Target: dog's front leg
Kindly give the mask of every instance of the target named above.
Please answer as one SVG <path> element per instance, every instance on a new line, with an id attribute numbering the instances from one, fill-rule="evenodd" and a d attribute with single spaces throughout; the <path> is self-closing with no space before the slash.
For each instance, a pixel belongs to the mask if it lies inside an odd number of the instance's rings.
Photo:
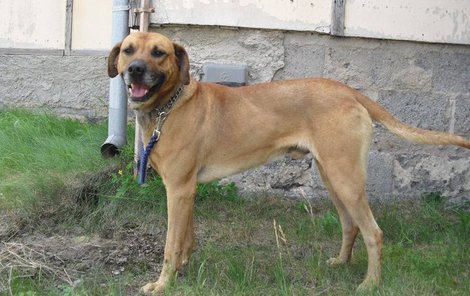
<path id="1" fill-rule="evenodd" d="M 142 288 L 142 292 L 156 294 L 164 291 L 167 284 L 188 261 L 194 246 L 193 217 L 193 208 L 196 191 L 196 182 L 188 182 L 179 186 L 173 186 L 167 183 L 167 198 L 168 218 L 167 235 L 165 247 L 163 267 L 158 281 L 153 283 L 149 283 Z"/>

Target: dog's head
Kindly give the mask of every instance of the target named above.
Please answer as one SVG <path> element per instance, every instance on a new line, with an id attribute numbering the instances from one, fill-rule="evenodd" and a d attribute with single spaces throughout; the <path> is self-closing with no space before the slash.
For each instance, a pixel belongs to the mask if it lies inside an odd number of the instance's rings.
<path id="1" fill-rule="evenodd" d="M 118 75 L 122 76 L 128 88 L 128 96 L 132 108 L 137 109 L 141 109 L 156 106 L 162 102 L 157 101 L 166 97 L 176 89 L 180 83 L 187 85 L 190 81 L 189 66 L 189 62 L 187 54 L 184 48 L 179 45 L 174 43 L 166 37 L 157 33 L 151 33 L 137 32 L 129 35 L 120 43 L 114 46 L 109 55 L 108 64 L 108 76 L 113 77 Z"/>

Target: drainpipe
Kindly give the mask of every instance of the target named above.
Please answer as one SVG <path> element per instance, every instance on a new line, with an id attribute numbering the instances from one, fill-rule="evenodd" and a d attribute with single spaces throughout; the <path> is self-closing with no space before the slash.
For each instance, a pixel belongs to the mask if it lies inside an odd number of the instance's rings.
<path id="1" fill-rule="evenodd" d="M 127 91 L 126 86 L 123 80 L 119 75 L 110 79 L 109 98 L 108 125 L 108 137 L 101 147 L 101 153 L 106 158 L 111 158 L 118 154 L 120 149 L 126 144 L 127 140 Z M 112 33 L 111 42 L 113 46 L 124 39 L 129 33 L 129 0 L 113 0 L 112 23 Z"/>

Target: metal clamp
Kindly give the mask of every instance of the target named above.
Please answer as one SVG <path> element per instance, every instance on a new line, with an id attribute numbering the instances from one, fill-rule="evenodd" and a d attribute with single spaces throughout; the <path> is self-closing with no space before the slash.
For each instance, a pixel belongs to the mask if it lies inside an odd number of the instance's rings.
<path id="1" fill-rule="evenodd" d="M 133 7 L 132 12 L 136 14 L 141 13 L 153 13 L 155 12 L 155 8 L 151 7 L 147 8 L 134 8 Z"/>
<path id="2" fill-rule="evenodd" d="M 113 13 L 115 11 L 128 11 L 130 10 L 130 6 L 128 5 L 124 5 L 122 6 L 114 6 L 112 9 Z"/>

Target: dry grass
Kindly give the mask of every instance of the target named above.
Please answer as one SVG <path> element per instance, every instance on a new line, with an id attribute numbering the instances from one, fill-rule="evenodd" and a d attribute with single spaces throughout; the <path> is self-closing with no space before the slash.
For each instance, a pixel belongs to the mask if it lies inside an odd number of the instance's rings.
<path id="1" fill-rule="evenodd" d="M 14 278 L 18 279 L 25 278 L 32 278 L 40 276 L 48 277 L 64 283 L 73 287 L 74 281 L 70 275 L 71 271 L 57 266 L 57 264 L 52 264 L 50 259 L 51 255 L 46 253 L 44 248 L 36 246 L 34 248 L 21 243 L 13 243 L 2 243 L 0 247 L 0 272 L 1 276 L 0 279 L 6 279 L 7 282 L 0 281 L 0 291 L 8 291 L 10 295 L 14 295 L 11 287 Z M 61 260 L 59 257 L 55 256 L 55 260 Z M 77 273 L 75 270 L 73 273 Z"/>

